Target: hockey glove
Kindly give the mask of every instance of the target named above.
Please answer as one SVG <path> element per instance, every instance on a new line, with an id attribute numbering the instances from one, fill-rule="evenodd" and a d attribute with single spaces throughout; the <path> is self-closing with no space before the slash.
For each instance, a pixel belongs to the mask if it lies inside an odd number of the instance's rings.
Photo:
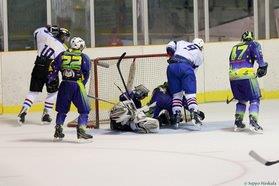
<path id="1" fill-rule="evenodd" d="M 59 83 L 59 78 L 58 77 L 56 78 L 52 81 L 48 82 L 46 86 L 47 86 L 47 92 L 49 93 L 53 93 L 57 91 L 58 91 Z"/>
<path id="2" fill-rule="evenodd" d="M 268 64 L 267 62 L 266 65 L 261 67 L 258 67 L 257 72 L 257 77 L 261 78 L 262 77 L 266 75 L 267 74 L 267 70 Z"/>

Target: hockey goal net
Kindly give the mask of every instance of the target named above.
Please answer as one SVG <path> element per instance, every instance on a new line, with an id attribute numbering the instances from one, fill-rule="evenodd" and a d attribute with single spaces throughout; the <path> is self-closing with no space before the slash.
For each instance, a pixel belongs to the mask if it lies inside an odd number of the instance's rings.
<path id="1" fill-rule="evenodd" d="M 90 127 L 99 128 L 99 125 L 103 123 L 109 123 L 109 113 L 112 107 L 114 106 L 113 103 L 117 103 L 119 100 L 119 96 L 121 93 L 117 86 L 119 86 L 124 93 L 125 89 L 122 82 L 116 65 L 120 55 L 113 57 L 102 57 L 92 60 L 92 65 L 89 88 L 88 95 L 95 98 L 90 98 L 91 107 L 91 111 L 89 115 L 89 119 L 88 126 Z M 143 100 L 144 104 L 148 102 L 152 93 L 153 89 L 159 85 L 164 83 L 167 79 L 166 73 L 167 63 L 168 58 L 166 54 L 149 54 L 147 55 L 126 55 L 123 59 L 120 64 L 120 68 L 128 89 L 133 89 L 136 85 L 142 84 L 150 90 L 148 97 Z"/>
<path id="2" fill-rule="evenodd" d="M 109 122 L 109 113 L 114 104 L 111 103 L 117 103 L 121 93 L 117 86 L 119 86 L 124 93 L 125 89 L 122 82 L 116 66 L 118 60 L 121 55 L 113 57 L 106 57 L 98 58 L 94 59 L 89 88 L 88 94 L 98 99 L 90 99 L 91 103 L 91 110 L 89 118 L 91 122 L 95 123 L 96 127 L 98 128 L 100 124 Z M 147 55 L 126 55 L 123 59 L 120 64 L 120 68 L 128 89 L 133 89 L 136 85 L 142 84 L 150 90 L 148 97 L 143 100 L 144 104 L 148 102 L 150 99 L 151 94 L 154 88 L 163 83 L 167 80 L 166 71 L 168 58 L 166 54 L 151 54 Z M 109 68 L 104 68 L 98 64 L 108 64 Z"/>

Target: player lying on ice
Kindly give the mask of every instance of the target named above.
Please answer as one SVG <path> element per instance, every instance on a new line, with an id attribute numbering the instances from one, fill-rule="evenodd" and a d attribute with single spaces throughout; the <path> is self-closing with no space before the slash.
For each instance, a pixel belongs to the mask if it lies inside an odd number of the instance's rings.
<path id="1" fill-rule="evenodd" d="M 112 130 L 125 131 L 132 131 L 138 133 L 157 133 L 159 130 L 159 121 L 156 119 L 146 116 L 145 112 L 149 111 L 149 107 L 142 107 L 141 100 L 142 100 L 149 95 L 148 94 L 149 90 L 145 87 L 143 85 L 139 85 L 132 91 L 128 93 L 124 93 L 119 97 L 120 101 L 119 103 L 118 103 L 111 109 L 110 114 L 110 127 Z"/>
<path id="2" fill-rule="evenodd" d="M 170 92 L 168 88 L 168 84 L 166 81 L 165 83 L 161 85 L 154 89 L 152 95 L 149 105 L 156 103 L 156 106 L 150 108 L 152 115 L 152 117 L 158 119 L 160 124 L 160 127 L 171 127 L 171 128 L 175 127 L 176 119 L 172 111 L 172 101 L 173 99 Z M 184 97 L 182 100 L 182 106 L 184 107 L 185 111 L 184 110 L 185 114 L 184 117 L 185 118 L 181 118 L 180 123 L 182 123 L 183 119 L 184 119 L 185 123 L 192 120 L 190 115 L 186 115 L 186 110 L 187 110 L 189 114 L 189 110 L 186 99 Z M 197 112 L 201 120 L 204 120 L 205 116 L 206 115 L 200 110 Z"/>
<path id="3" fill-rule="evenodd" d="M 136 108 L 138 110 L 147 116 L 150 116 L 159 121 L 160 128 L 164 127 L 173 127 L 171 124 L 173 119 L 175 119 L 172 113 L 172 98 L 170 93 L 169 93 L 166 81 L 164 84 L 159 86 L 153 90 L 153 93 L 150 101 L 147 106 L 142 106 L 141 100 L 147 97 L 149 90 L 142 85 L 137 86 L 134 90 L 129 93 L 130 97 L 133 101 Z M 128 117 L 129 113 L 127 108 L 131 105 L 131 101 L 127 101 L 128 97 L 127 93 L 122 93 L 119 98 L 121 102 L 116 105 L 111 111 L 111 126 L 110 124 L 112 130 L 127 131 L 138 131 L 133 122 L 129 122 L 133 117 Z M 199 115 L 202 121 L 205 117 L 204 112 L 199 111 Z M 186 99 L 183 103 L 184 109 L 188 110 Z M 185 116 L 185 122 L 192 121 L 190 117 L 187 119 Z M 113 116 L 116 118 L 112 119 L 112 117 Z M 121 117 L 118 116 L 121 115 Z M 126 118 L 125 116 L 126 113 Z"/>

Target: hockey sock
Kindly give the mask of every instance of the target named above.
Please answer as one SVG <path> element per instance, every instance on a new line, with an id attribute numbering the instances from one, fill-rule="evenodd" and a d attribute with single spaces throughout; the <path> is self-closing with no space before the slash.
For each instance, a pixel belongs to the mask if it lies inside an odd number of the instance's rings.
<path id="1" fill-rule="evenodd" d="M 57 93 L 48 93 L 47 97 L 44 104 L 44 111 L 46 111 L 48 113 L 53 109 L 55 100 L 56 99 Z"/>
<path id="2" fill-rule="evenodd" d="M 236 110 L 235 114 L 238 118 L 240 115 L 242 121 L 246 110 L 246 102 L 238 102 L 236 105 Z"/>
<path id="3" fill-rule="evenodd" d="M 39 92 L 32 92 L 30 91 L 27 95 L 24 101 L 23 106 L 26 110 L 27 111 L 32 105 L 39 94 Z"/>
<path id="4" fill-rule="evenodd" d="M 258 118 L 259 108 L 259 104 L 260 104 L 259 100 L 254 100 L 250 102 L 249 111 L 249 115 L 252 115 L 256 120 Z"/>
<path id="5" fill-rule="evenodd" d="M 186 97 L 187 103 L 189 110 L 193 109 L 193 110 L 197 111 L 198 109 L 198 107 L 196 99 L 196 94 L 188 94 L 184 97 Z"/>
<path id="6" fill-rule="evenodd" d="M 66 117 L 67 115 L 64 113 L 59 113 L 58 111 L 56 118 L 56 125 L 63 125 Z"/>
<path id="7" fill-rule="evenodd" d="M 182 102 L 183 92 L 178 92 L 180 93 L 176 93 L 173 95 L 172 104 L 172 110 L 173 114 L 176 114 L 177 112 L 181 112 L 182 106 Z"/>

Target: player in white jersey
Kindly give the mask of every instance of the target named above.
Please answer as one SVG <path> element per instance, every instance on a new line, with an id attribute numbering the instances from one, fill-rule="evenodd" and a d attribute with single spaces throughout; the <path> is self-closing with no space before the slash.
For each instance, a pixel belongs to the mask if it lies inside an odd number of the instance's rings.
<path id="1" fill-rule="evenodd" d="M 50 123 L 51 119 L 49 115 L 50 110 L 53 108 L 55 100 L 57 93 L 59 82 L 58 78 L 50 83 L 48 83 L 48 72 L 50 63 L 62 52 L 68 48 L 64 44 L 68 39 L 69 41 L 70 34 L 68 30 L 64 28 L 59 28 L 56 26 L 45 26 L 47 27 L 42 27 L 35 30 L 34 34 L 34 38 L 36 43 L 37 49 L 37 55 L 32 72 L 31 77 L 29 92 L 26 97 L 23 104 L 22 108 L 18 116 L 18 120 L 19 124 L 25 123 L 25 117 L 29 108 L 30 108 L 39 94 L 43 89 L 44 85 L 46 85 L 47 93 L 48 93 L 44 103 L 44 109 L 43 114 L 41 120 L 44 123 Z"/>
<path id="2" fill-rule="evenodd" d="M 197 69 L 203 62 L 203 56 L 202 52 L 204 41 L 199 38 L 195 38 L 192 43 L 181 40 L 182 41 L 172 41 L 168 43 L 166 48 L 167 52 L 170 57 L 168 61 L 169 64 L 167 68 L 167 75 L 169 86 L 170 93 L 172 94 L 172 108 L 173 116 L 171 119 L 171 123 L 177 128 L 182 116 L 181 114 L 182 102 L 183 94 L 185 94 L 192 121 L 194 125 L 200 125 L 202 124 L 198 114 L 198 105 L 196 99 L 196 73 Z"/>

